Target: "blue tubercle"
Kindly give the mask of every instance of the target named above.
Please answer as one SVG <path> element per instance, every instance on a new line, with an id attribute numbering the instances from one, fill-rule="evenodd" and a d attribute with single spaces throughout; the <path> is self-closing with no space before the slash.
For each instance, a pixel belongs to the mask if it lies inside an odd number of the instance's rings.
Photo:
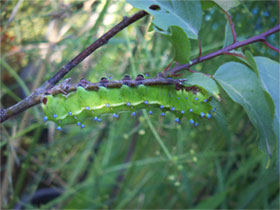
<path id="1" fill-rule="evenodd" d="M 83 124 L 82 123 L 81 128 L 85 128 L 85 125 Z"/>
<path id="2" fill-rule="evenodd" d="M 194 124 L 194 120 L 192 119 L 189 120 L 190 124 Z"/>
<path id="3" fill-rule="evenodd" d="M 53 114 L 53 118 L 56 118 L 57 116 L 57 114 Z"/>
<path id="4" fill-rule="evenodd" d="M 72 114 L 72 112 L 68 112 L 68 115 L 71 116 Z"/>
<path id="5" fill-rule="evenodd" d="M 198 122 L 195 122 L 194 126 L 198 126 Z"/>
<path id="6" fill-rule="evenodd" d="M 206 99 L 204 99 L 205 104 L 208 100 Z"/>
<path id="7" fill-rule="evenodd" d="M 94 120 L 97 121 L 98 121 L 98 117 L 94 117 Z"/>
<path id="8" fill-rule="evenodd" d="M 145 99 L 144 104 L 148 104 L 148 101 L 146 100 Z"/>
<path id="9" fill-rule="evenodd" d="M 211 118 L 211 114 L 207 113 L 206 117 L 209 119 Z"/>
<path id="10" fill-rule="evenodd" d="M 57 129 L 59 131 L 63 130 L 62 129 L 61 126 L 58 126 Z"/>
<path id="11" fill-rule="evenodd" d="M 99 118 L 96 120 L 100 123 L 101 122 L 101 118 Z"/>
<path id="12" fill-rule="evenodd" d="M 115 112 L 113 115 L 113 118 L 118 118 L 118 116 Z"/>
<path id="13" fill-rule="evenodd" d="M 133 112 L 132 111 L 131 116 L 135 116 L 136 114 L 137 113 Z"/>
<path id="14" fill-rule="evenodd" d="M 197 101 L 199 99 L 196 97 L 193 99 Z"/>
<path id="15" fill-rule="evenodd" d="M 216 108 L 214 108 L 213 107 L 212 112 L 215 112 Z"/>
<path id="16" fill-rule="evenodd" d="M 188 97 L 185 97 L 185 99 L 188 99 Z"/>
<path id="17" fill-rule="evenodd" d="M 163 112 L 162 111 L 161 116 L 165 116 L 165 113 Z"/>
<path id="18" fill-rule="evenodd" d="M 182 109 L 181 114 L 184 114 L 186 112 L 183 110 Z"/>
<path id="19" fill-rule="evenodd" d="M 189 112 L 193 112 L 193 109 L 191 108 L 190 107 Z"/>
<path id="20" fill-rule="evenodd" d="M 179 118 L 177 118 L 175 119 L 176 123 L 180 123 L 180 122 Z"/>
<path id="21" fill-rule="evenodd" d="M 45 117 L 44 115 L 43 120 L 45 123 L 48 119 L 48 117 L 46 116 Z"/>
<path id="22" fill-rule="evenodd" d="M 150 110 L 149 113 L 151 116 L 153 114 L 152 110 Z"/>
<path id="23" fill-rule="evenodd" d="M 91 108 L 88 106 L 86 106 L 85 109 L 88 110 Z"/>
<path id="24" fill-rule="evenodd" d="M 131 106 L 131 103 L 129 102 L 127 102 L 127 106 Z"/>
<path id="25" fill-rule="evenodd" d="M 77 126 L 80 126 L 82 124 L 79 122 L 77 122 Z"/>
<path id="26" fill-rule="evenodd" d="M 109 108 L 110 106 L 110 104 L 106 104 L 106 107 Z"/>
<path id="27" fill-rule="evenodd" d="M 176 109 L 173 107 L 171 107 L 171 111 L 174 111 Z"/>
<path id="28" fill-rule="evenodd" d="M 202 111 L 200 114 L 201 117 L 204 117 L 205 115 Z"/>
<path id="29" fill-rule="evenodd" d="M 180 97 L 177 97 L 177 100 L 180 100 Z"/>
<path id="30" fill-rule="evenodd" d="M 160 109 L 163 109 L 165 107 L 162 105 L 160 105 Z"/>

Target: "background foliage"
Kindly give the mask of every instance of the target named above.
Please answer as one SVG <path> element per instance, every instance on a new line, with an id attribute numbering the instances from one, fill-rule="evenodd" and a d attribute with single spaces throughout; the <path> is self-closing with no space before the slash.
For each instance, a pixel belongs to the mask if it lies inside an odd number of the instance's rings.
<path id="1" fill-rule="evenodd" d="M 43 114 L 40 107 L 35 107 L 7 121 L 1 127 L 1 192 L 3 205 L 13 207 L 25 195 L 30 195 L 42 188 L 57 188 L 64 189 L 64 193 L 49 203 L 41 205 L 42 208 L 104 208 L 108 207 L 121 208 L 279 208 L 279 175 L 276 170 L 276 158 L 274 154 L 271 160 L 257 147 L 257 132 L 242 107 L 234 102 L 223 91 L 219 94 L 223 101 L 219 104 L 215 120 L 201 122 L 200 126 L 196 128 L 190 127 L 186 120 L 180 125 L 175 124 L 175 116 L 169 115 L 165 118 L 160 117 L 158 112 L 149 118 L 144 110 L 139 113 L 138 118 L 131 118 L 129 113 L 122 113 L 117 121 L 108 116 L 104 116 L 100 125 L 89 120 L 83 130 L 74 125 L 65 127 L 62 132 L 57 132 L 53 123 L 42 123 Z M 62 66 L 125 16 L 133 14 L 136 10 L 129 4 L 123 1 L 50 1 L 2 1 L 1 6 L 1 37 L 1 106 L 8 107 L 26 96 Z M 152 77 L 163 70 L 172 59 L 174 54 L 169 37 L 153 31 L 147 31 L 152 18 L 146 17 L 121 32 L 107 44 L 90 56 L 67 76 L 77 81 L 84 77 L 93 82 L 104 76 L 114 79 L 121 79 L 125 73 L 134 77 L 139 73 L 145 73 Z M 245 1 L 230 10 L 239 40 L 261 33 L 279 23 L 277 1 Z M 205 53 L 222 48 L 229 38 L 227 21 L 223 12 L 215 6 L 202 11 L 202 24 L 199 34 L 202 44 L 202 51 Z M 221 65 L 234 59 L 230 56 L 224 55 L 197 65 L 193 69 L 209 74 L 214 74 Z M 248 50 L 255 56 L 265 56 L 278 61 L 280 56 L 261 43 L 256 43 L 242 48 Z M 198 54 L 197 40 L 191 40 L 190 58 L 195 58 Z M 269 42 L 279 48 L 279 33 L 269 37 Z M 19 9 L 11 21 L 11 13 L 19 2 Z M 38 208 L 28 202 L 22 204 L 29 208 Z"/>

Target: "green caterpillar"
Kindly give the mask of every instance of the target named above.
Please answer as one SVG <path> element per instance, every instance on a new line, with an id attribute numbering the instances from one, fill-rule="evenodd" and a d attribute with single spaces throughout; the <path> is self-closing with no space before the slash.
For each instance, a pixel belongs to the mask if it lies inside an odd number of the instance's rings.
<path id="1" fill-rule="evenodd" d="M 81 80 L 80 83 L 68 86 L 62 90 L 56 91 L 55 95 L 46 95 L 43 100 L 42 107 L 45 113 L 44 121 L 50 120 L 56 122 L 58 125 L 57 129 L 61 131 L 62 125 L 71 124 L 75 123 L 82 128 L 86 127 L 83 123 L 86 118 L 91 118 L 99 122 L 101 121 L 100 116 L 104 114 L 112 114 L 113 118 L 118 118 L 118 113 L 125 111 L 130 111 L 132 116 L 136 116 L 136 111 L 142 109 L 147 109 L 149 114 L 153 115 L 153 109 L 157 108 L 161 109 L 161 116 L 164 116 L 167 111 L 173 112 L 176 116 L 176 120 L 177 124 L 184 115 L 192 125 L 197 126 L 199 118 L 211 118 L 211 112 L 216 111 L 209 103 L 210 97 L 206 91 L 195 86 L 187 87 L 183 86 L 181 80 L 160 78 L 152 79 L 144 79 L 143 75 L 138 75 L 135 80 L 132 80 L 126 75 L 122 81 L 109 81 L 105 78 L 102 78 L 99 83 L 91 83 L 85 80 Z M 58 94 L 58 92 L 64 92 Z"/>

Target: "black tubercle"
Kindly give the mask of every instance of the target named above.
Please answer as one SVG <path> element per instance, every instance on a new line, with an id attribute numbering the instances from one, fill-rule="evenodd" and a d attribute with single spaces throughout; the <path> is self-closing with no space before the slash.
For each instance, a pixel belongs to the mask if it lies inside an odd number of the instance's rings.
<path id="1" fill-rule="evenodd" d="M 142 74 L 138 74 L 135 80 L 138 81 L 145 80 L 144 76 Z"/>
<path id="2" fill-rule="evenodd" d="M 122 80 L 123 81 L 123 85 L 125 85 L 130 86 L 131 82 L 130 83 L 131 79 L 129 75 L 125 75 Z"/>
<path id="3" fill-rule="evenodd" d="M 165 78 L 160 72 L 157 76 L 158 77 L 150 78 L 146 78 L 141 74 L 137 75 L 137 76 L 133 81 L 129 75 L 125 75 L 122 80 L 113 80 L 109 81 L 106 77 L 102 77 L 99 82 L 95 83 L 90 82 L 85 79 L 81 79 L 78 83 L 74 84 L 70 84 L 70 80 L 68 79 L 52 88 L 52 89 L 48 90 L 44 95 L 52 94 L 53 95 L 61 94 L 61 93 L 66 95 L 67 94 L 71 92 L 76 91 L 79 86 L 84 88 L 88 90 L 98 91 L 100 87 L 113 88 L 120 88 L 124 85 L 131 87 L 136 87 L 140 85 L 150 86 L 165 85 L 173 85 L 176 90 L 182 90 L 191 91 L 195 93 L 199 92 L 200 90 L 199 88 L 195 86 L 187 87 L 183 85 L 184 79 Z"/>
<path id="4" fill-rule="evenodd" d="M 100 83 L 108 83 L 109 81 L 106 77 L 102 77 L 99 82 Z"/>
<path id="5" fill-rule="evenodd" d="M 107 87 L 107 85 L 109 82 L 109 81 L 106 77 L 102 77 L 99 82 L 99 86 L 102 86 Z"/>
<path id="6" fill-rule="evenodd" d="M 127 80 L 131 80 L 131 77 L 129 75 L 125 75 L 122 80 L 124 81 Z"/>

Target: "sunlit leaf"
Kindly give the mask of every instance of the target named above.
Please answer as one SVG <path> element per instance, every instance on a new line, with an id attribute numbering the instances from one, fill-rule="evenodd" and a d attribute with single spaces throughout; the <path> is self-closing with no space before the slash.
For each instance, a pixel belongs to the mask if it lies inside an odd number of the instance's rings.
<path id="1" fill-rule="evenodd" d="M 260 140 L 260 145 L 261 149 L 266 150 L 268 154 L 272 155 L 271 154 L 272 145 L 274 144 L 275 138 L 272 127 L 272 120 L 273 122 L 272 112 L 268 101 L 264 91 L 259 82 L 257 75 L 246 66 L 238 63 L 232 62 L 221 65 L 214 76 L 217 81 L 231 98 L 235 102 L 243 106 L 249 117 L 251 121 L 256 128 L 259 134 Z"/>
<path id="2" fill-rule="evenodd" d="M 213 6 L 217 6 L 216 5 L 213 1 L 209 0 L 200 0 L 201 4 L 202 10 L 206 10 L 213 7 Z"/>
<path id="3" fill-rule="evenodd" d="M 182 28 L 189 38 L 193 39 L 197 39 L 199 30 L 201 26 L 202 14 L 201 6 L 199 1 L 178 1 L 156 0 L 139 0 L 135 1 L 131 0 L 126 0 L 135 7 L 144 10 L 150 14 L 154 16 L 153 23 L 155 25 L 166 33 L 167 33 L 170 26 L 177 26 Z"/>
<path id="4" fill-rule="evenodd" d="M 175 50 L 175 55 L 174 60 L 180 63 L 185 63 L 189 62 L 191 48 L 190 43 L 190 41 L 187 36 L 181 28 L 176 26 L 171 26 L 171 34 L 169 37 L 169 38 L 172 43 Z"/>
<path id="5" fill-rule="evenodd" d="M 238 0 L 213 0 L 215 3 L 219 5 L 222 9 L 226 11 L 230 10 L 230 9 L 235 7 L 239 5 L 240 3 L 240 1 Z"/>
<path id="6" fill-rule="evenodd" d="M 279 74 L 280 67 L 279 63 L 268 58 L 264 57 L 254 57 L 257 71 L 260 79 L 265 90 L 269 93 L 273 100 L 275 106 L 274 123 L 274 130 L 278 140 L 279 139 L 279 135 L 280 115 L 280 111 L 279 94 L 280 96 L 279 84 L 280 72 Z"/>

